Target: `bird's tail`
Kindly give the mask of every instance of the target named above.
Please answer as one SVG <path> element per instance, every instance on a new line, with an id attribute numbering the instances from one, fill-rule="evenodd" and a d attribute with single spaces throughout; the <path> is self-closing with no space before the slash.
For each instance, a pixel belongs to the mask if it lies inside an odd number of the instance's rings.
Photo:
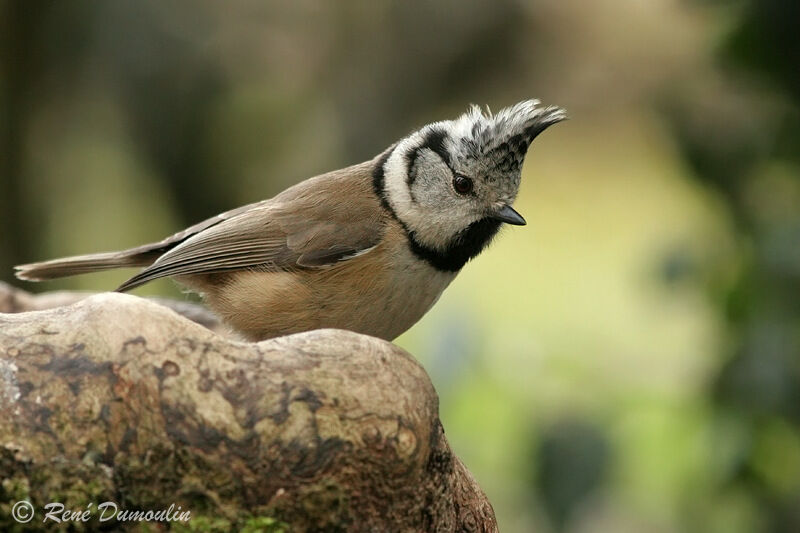
<path id="1" fill-rule="evenodd" d="M 16 266 L 15 271 L 16 277 L 22 280 L 33 281 L 43 281 L 75 275 L 96 272 L 110 269 L 126 267 L 149 266 L 164 250 L 153 249 L 150 245 L 122 251 L 81 255 Z"/>

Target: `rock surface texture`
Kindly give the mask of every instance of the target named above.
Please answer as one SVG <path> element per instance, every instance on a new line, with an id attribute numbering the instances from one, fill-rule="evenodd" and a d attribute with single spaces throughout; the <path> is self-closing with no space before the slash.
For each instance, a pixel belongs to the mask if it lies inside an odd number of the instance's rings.
<path id="1" fill-rule="evenodd" d="M 251 527 L 290 531 L 497 531 L 493 509 L 470 473 L 450 450 L 438 417 L 438 399 L 426 373 L 411 356 L 388 342 L 340 330 L 320 330 L 254 343 L 232 341 L 154 302 L 125 294 L 34 296 L 0 284 L 0 345 L 0 531 L 20 526 L 11 512 L 16 501 L 29 500 L 36 515 L 25 527 L 46 529 L 55 524 L 42 523 L 46 503 L 57 502 L 77 511 L 109 500 L 125 510 L 163 510 L 172 505 L 190 513 L 195 529 L 223 530 Z M 95 511 L 82 529 L 134 527 L 132 523 L 100 522 Z M 182 522 L 149 522 L 149 528 L 186 527 Z M 199 321 L 214 327 L 213 319 L 201 314 Z"/>

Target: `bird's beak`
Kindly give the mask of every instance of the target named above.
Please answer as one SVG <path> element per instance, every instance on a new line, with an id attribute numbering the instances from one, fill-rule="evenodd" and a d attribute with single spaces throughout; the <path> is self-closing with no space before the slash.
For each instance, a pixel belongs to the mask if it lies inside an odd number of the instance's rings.
<path id="1" fill-rule="evenodd" d="M 505 204 L 500 208 L 490 214 L 490 218 L 514 225 L 526 225 L 525 219 L 515 210 L 509 205 Z"/>

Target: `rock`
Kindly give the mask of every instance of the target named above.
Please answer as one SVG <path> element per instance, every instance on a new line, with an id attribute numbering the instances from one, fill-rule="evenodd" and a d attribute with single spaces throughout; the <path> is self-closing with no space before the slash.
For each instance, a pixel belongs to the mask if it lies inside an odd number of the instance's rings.
<path id="1" fill-rule="evenodd" d="M 497 531 L 492 507 L 470 473 L 451 451 L 438 418 L 438 398 L 425 371 L 410 355 L 386 341 L 341 330 L 318 330 L 252 344 L 227 339 L 161 305 L 132 295 L 105 293 L 82 298 L 69 306 L 0 316 L 0 531 L 16 526 L 11 510 L 17 501 L 29 499 L 36 514 L 28 526 L 48 528 L 52 523 L 42 523 L 46 503 L 59 502 L 68 510 L 84 510 L 92 503 L 86 528 L 132 526 L 113 519 L 101 525 L 97 505 L 112 501 L 120 511 L 178 509 L 191 512 L 192 525 L 224 530 L 246 527 L 293 531 Z M 0 310 L 15 311 L 45 307 L 43 299 L 0 286 Z M 70 301 L 62 295 L 48 303 Z"/>

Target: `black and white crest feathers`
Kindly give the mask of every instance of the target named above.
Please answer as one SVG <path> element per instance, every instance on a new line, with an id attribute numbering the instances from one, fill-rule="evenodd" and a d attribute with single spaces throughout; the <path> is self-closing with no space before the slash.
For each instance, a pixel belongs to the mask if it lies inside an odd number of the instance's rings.
<path id="1" fill-rule="evenodd" d="M 431 123 L 401 140 L 380 158 L 374 172 L 374 188 L 384 207 L 401 223 L 409 238 L 411 249 L 419 257 L 439 270 L 456 271 L 487 246 L 501 225 L 493 215 L 499 208 L 512 205 L 519 189 L 521 168 L 529 146 L 536 136 L 549 126 L 567 118 L 564 110 L 557 107 L 540 107 L 538 100 L 527 100 L 503 109 L 495 114 L 475 106 L 456 119 Z M 467 177 L 475 182 L 474 191 L 460 196 L 453 189 L 452 181 L 457 174 Z"/>
<path id="2" fill-rule="evenodd" d="M 455 120 L 444 123 L 435 123 L 428 127 L 433 129 L 447 124 L 451 139 L 449 147 L 455 158 L 480 162 L 482 168 L 489 177 L 502 177 L 506 183 L 502 188 L 516 191 L 519 185 L 520 172 L 529 146 L 538 135 L 550 126 L 567 118 L 566 112 L 561 108 L 555 106 L 539 107 L 539 100 L 527 100 L 505 108 L 493 115 L 487 107 L 486 111 L 475 105 L 471 106 L 470 110 Z"/>

